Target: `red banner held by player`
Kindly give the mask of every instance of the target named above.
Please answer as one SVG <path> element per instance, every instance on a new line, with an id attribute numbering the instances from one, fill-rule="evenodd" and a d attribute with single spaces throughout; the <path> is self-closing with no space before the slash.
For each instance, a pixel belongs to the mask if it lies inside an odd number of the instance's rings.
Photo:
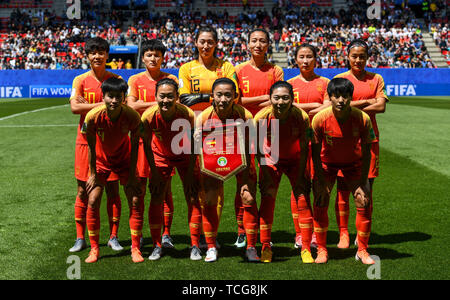
<path id="1" fill-rule="evenodd" d="M 211 127 L 212 132 L 203 132 L 202 137 L 202 150 L 200 154 L 200 165 L 201 171 L 205 174 L 220 180 L 225 181 L 238 173 L 247 167 L 247 163 L 245 153 L 245 142 L 243 134 L 241 130 L 239 130 L 239 123 L 225 124 L 227 125 L 219 124 Z"/>

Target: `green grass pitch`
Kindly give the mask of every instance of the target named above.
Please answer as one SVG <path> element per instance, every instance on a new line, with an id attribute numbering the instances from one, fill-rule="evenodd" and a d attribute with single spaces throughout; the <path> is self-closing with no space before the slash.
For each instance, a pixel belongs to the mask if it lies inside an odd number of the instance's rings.
<path id="1" fill-rule="evenodd" d="M 75 239 L 74 208 L 76 182 L 73 176 L 74 148 L 78 116 L 72 115 L 66 99 L 3 100 L 0 105 L 0 279 L 67 279 L 69 251 Z M 450 102 L 449 97 L 392 97 L 385 114 L 377 116 L 381 134 L 381 176 L 375 181 L 373 222 L 369 253 L 380 257 L 380 279 L 450 279 L 448 251 L 450 240 L 449 202 L 450 156 L 449 122 Z M 130 256 L 130 241 L 126 198 L 121 190 L 123 202 L 119 237 L 126 250 L 116 253 L 106 246 L 109 231 L 104 198 L 102 203 L 101 258 L 97 264 L 84 264 L 89 248 L 77 254 L 81 261 L 81 279 L 210 279 L 228 280 L 243 279 L 283 280 L 314 279 L 367 279 L 367 267 L 354 260 L 355 247 L 345 250 L 336 249 L 338 237 L 334 213 L 334 201 L 331 201 L 329 211 L 330 223 L 328 239 L 329 261 L 326 265 L 305 265 L 300 262 L 299 250 L 293 248 L 294 230 L 289 205 L 290 186 L 284 177 L 278 194 L 273 228 L 274 260 L 272 264 L 249 264 L 244 261 L 244 252 L 233 247 L 237 230 L 234 218 L 234 179 L 225 184 L 225 206 L 219 230 L 218 239 L 222 245 L 217 262 L 212 264 L 189 260 L 189 242 L 186 207 L 180 191 L 180 181 L 177 174 L 172 184 L 175 210 L 172 231 L 176 249 L 166 251 L 161 260 L 154 262 L 147 260 L 140 264 L 132 264 Z M 147 257 L 152 249 L 146 212 L 144 227 L 145 246 L 142 253 Z M 352 202 L 349 228 L 352 243 L 356 232 L 354 227 L 355 209 Z M 145 205 L 148 209 L 149 197 L 147 193 Z"/>

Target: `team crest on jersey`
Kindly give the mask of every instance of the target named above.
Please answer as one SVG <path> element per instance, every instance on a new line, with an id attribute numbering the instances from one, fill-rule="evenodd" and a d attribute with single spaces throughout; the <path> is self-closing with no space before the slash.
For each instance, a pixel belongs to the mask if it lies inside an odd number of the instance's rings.
<path id="1" fill-rule="evenodd" d="M 271 74 L 267 74 L 267 79 L 268 81 L 272 81 L 273 79 L 273 74 L 269 73 Z"/>
<path id="2" fill-rule="evenodd" d="M 102 141 L 103 143 L 104 139 L 104 133 L 103 128 L 97 128 L 97 134 Z"/>
<path id="3" fill-rule="evenodd" d="M 161 131 L 156 129 L 154 129 L 153 132 L 156 137 L 160 140 L 162 140 L 162 138 Z"/>
<path id="4" fill-rule="evenodd" d="M 217 68 L 216 71 L 217 76 L 218 78 L 222 78 L 223 76 L 223 72 L 221 68 Z"/>
<path id="5" fill-rule="evenodd" d="M 324 132 L 325 136 L 325 139 L 327 144 L 331 146 L 333 145 L 333 143 L 332 136 L 328 134 L 332 132 L 330 131 L 326 131 Z"/>
<path id="6" fill-rule="evenodd" d="M 317 84 L 316 88 L 317 86 L 317 90 L 318 92 L 322 92 L 323 90 L 323 86 L 321 84 Z"/>

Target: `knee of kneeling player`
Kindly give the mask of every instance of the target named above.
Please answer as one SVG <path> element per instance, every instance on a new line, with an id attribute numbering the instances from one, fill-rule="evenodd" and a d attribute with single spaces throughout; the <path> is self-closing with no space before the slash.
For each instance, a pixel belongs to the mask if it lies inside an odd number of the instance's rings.
<path id="1" fill-rule="evenodd" d="M 367 207 L 369 202 L 367 197 L 364 195 L 359 194 L 354 197 L 355 203 L 356 208 L 363 208 Z"/>

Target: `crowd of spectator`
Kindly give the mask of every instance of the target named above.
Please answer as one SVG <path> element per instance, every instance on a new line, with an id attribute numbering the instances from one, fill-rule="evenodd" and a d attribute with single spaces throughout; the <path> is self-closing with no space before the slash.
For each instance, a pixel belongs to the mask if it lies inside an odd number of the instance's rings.
<path id="1" fill-rule="evenodd" d="M 430 31 L 433 36 L 433 39 L 436 45 L 441 51 L 442 55 L 444 56 L 447 61 L 447 63 L 450 67 L 450 33 L 449 29 L 448 24 L 433 24 L 430 26 L 431 30 Z"/>
<path id="2" fill-rule="evenodd" d="M 362 18 L 368 9 L 366 2 L 354 1 L 349 11 L 342 10 L 335 14 L 331 11 L 323 11 L 314 16 L 309 10 L 307 15 L 299 16 L 301 23 L 296 20 L 296 14 L 288 13 L 286 19 L 295 21 L 282 28 L 281 35 L 281 41 L 285 41 L 289 67 L 296 67 L 295 58 L 295 47 L 299 44 L 305 42 L 312 44 L 318 48 L 319 57 L 318 66 L 322 68 L 345 68 L 348 64 L 346 46 L 351 39 L 360 38 L 365 39 L 371 49 L 371 54 L 367 67 L 412 68 L 431 68 L 435 67 L 427 51 L 422 38 L 422 32 L 413 11 L 407 6 L 395 6 L 393 2 L 383 2 L 380 19 L 370 20 Z M 293 26 L 297 23 L 313 25 L 307 26 Z"/>
<path id="3" fill-rule="evenodd" d="M 368 6 L 365 1 L 352 0 L 348 10 L 320 9 L 316 7 L 305 8 L 293 7 L 289 1 L 282 1 L 282 5 L 276 5 L 270 10 L 263 8 L 242 10 L 237 16 L 230 16 L 226 10 L 207 11 L 205 15 L 198 9 L 191 9 L 192 2 L 178 10 L 173 10 L 163 14 L 158 11 L 144 10 L 125 11 L 112 9 L 104 9 L 100 0 L 87 2 L 87 9 L 82 9 L 82 20 L 70 20 L 62 15 L 58 16 L 55 11 L 43 10 L 31 11 L 17 9 L 12 12 L 7 32 L 0 36 L 0 69 L 88 69 L 88 62 L 82 50 L 83 42 L 88 38 L 98 36 L 105 38 L 113 45 L 138 44 L 141 38 L 159 38 L 167 45 L 167 50 L 162 68 L 177 68 L 193 58 L 195 34 L 200 26 L 208 24 L 217 28 L 219 40 L 217 50 L 218 57 L 229 61 L 235 65 L 249 59 L 247 48 L 248 33 L 255 27 L 267 28 L 275 44 L 275 48 L 270 47 L 268 57 L 272 61 L 272 51 L 286 51 L 289 67 L 296 67 L 293 53 L 296 46 L 306 41 L 317 47 L 319 51 L 318 67 L 327 68 L 338 68 L 347 66 L 346 46 L 353 38 L 364 38 L 371 47 L 371 56 L 368 62 L 368 67 L 411 68 L 430 68 L 435 67 L 430 58 L 422 38 L 422 33 L 414 13 L 407 5 L 395 6 L 392 1 L 382 1 L 381 18 L 372 20 L 367 18 L 366 13 Z M 132 25 L 124 28 L 121 20 L 133 20 Z M 448 37 L 440 44 L 448 46 Z M 439 5 L 433 13 L 437 15 Z"/>

